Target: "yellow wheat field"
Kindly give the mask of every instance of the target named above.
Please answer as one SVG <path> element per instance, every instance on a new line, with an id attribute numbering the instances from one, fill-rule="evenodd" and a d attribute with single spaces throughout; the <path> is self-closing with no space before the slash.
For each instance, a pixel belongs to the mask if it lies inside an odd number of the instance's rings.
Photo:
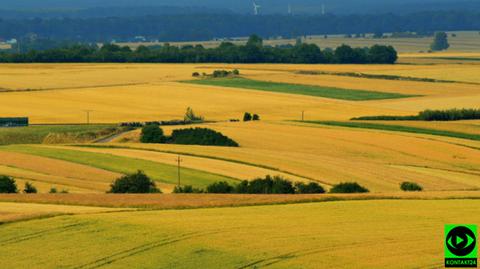
<path id="1" fill-rule="evenodd" d="M 204 126 L 217 130 L 239 142 L 241 148 L 230 148 L 172 145 L 116 144 L 123 147 L 142 148 L 217 157 L 280 168 L 285 171 L 331 185 L 343 181 L 358 181 L 375 191 L 390 191 L 397 190 L 400 183 L 407 180 L 419 182 L 429 190 L 479 189 L 480 175 L 476 168 L 480 163 L 480 152 L 470 147 L 480 147 L 480 143 L 476 141 L 465 142 L 459 139 L 435 137 L 423 135 L 342 128 L 313 125 L 270 123 L 262 122 L 260 123 L 227 123 L 209 124 Z M 422 167 L 426 170 L 420 173 L 409 168 Z M 449 170 L 451 174 L 441 173 Z M 172 129 L 164 128 L 167 133 Z"/>
<path id="2" fill-rule="evenodd" d="M 285 65 L 263 64 L 259 65 L 193 64 L 64 64 L 32 64 L 28 65 L 0 65 L 0 87 L 7 91 L 0 93 L 0 116 L 29 116 L 32 123 L 84 123 L 86 119 L 85 110 L 91 110 L 91 122 L 104 123 L 114 123 L 126 121 L 170 120 L 182 118 L 187 107 L 192 107 L 200 114 L 211 120 L 225 120 L 241 117 L 245 111 L 254 111 L 269 120 L 286 120 L 299 119 L 302 111 L 306 112 L 308 119 L 332 120 L 346 120 L 357 116 L 387 114 L 407 115 L 429 108 L 475 107 L 479 102 L 480 91 L 477 85 L 457 83 L 433 83 L 368 79 L 335 76 L 297 75 L 293 73 L 300 70 L 336 72 L 360 72 L 376 74 L 397 74 L 419 77 L 430 77 L 460 81 L 476 81 L 476 74 L 480 69 L 474 65 Z M 422 95 L 422 97 L 356 102 L 298 95 L 185 84 L 176 81 L 191 79 L 192 71 L 206 72 L 210 73 L 215 69 L 232 69 L 239 68 L 242 74 L 249 78 L 289 83 L 308 84 L 323 86 Z M 20 90 L 20 92 L 8 92 L 10 90 Z"/>
<path id="3" fill-rule="evenodd" d="M 479 200 L 442 200 L 430 201 L 378 200 L 374 201 L 350 201 L 288 205 L 201 209 L 102 213 L 98 214 L 82 214 L 8 224 L 0 230 L 2 241 L 3 265 L 8 268 L 28 268 L 40 265 L 47 268 L 74 267 L 136 268 L 139 264 L 148 268 L 250 268 L 257 267 L 292 268 L 441 268 L 444 263 L 444 236 L 443 229 L 445 223 L 478 223 L 480 219 L 478 212 Z"/>
<path id="4" fill-rule="evenodd" d="M 127 209 L 120 209 L 108 208 L 96 207 L 78 206 L 56 205 L 49 205 L 26 203 L 18 203 L 0 202 L 0 223 L 17 221 L 21 220 L 38 218 L 43 217 L 59 215 L 72 214 L 86 214 L 106 212 L 112 212 L 119 211 Z"/>

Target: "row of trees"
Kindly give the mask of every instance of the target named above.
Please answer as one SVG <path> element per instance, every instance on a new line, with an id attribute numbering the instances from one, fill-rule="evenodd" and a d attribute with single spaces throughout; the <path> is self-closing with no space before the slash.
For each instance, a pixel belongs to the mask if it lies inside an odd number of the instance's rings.
<path id="1" fill-rule="evenodd" d="M 175 15 L 87 18 L 69 18 L 0 20 L 0 36 L 6 39 L 23 37 L 32 33 L 40 37 L 61 40 L 72 40 L 86 42 L 132 41 L 135 36 L 142 36 L 148 40 L 175 41 L 210 40 L 219 37 L 230 37 L 247 36 L 253 32 L 266 36 L 296 37 L 306 35 L 380 33 L 404 32 L 409 31 L 416 32 L 466 30 L 480 30 L 480 13 L 473 11 L 469 12 L 461 11 L 432 11 L 410 14 L 375 14 L 308 16 L 291 16 L 281 15 L 253 16 L 237 14 L 195 14 L 195 16 L 184 14 Z"/>
<path id="2" fill-rule="evenodd" d="M 418 115 L 404 116 L 367 116 L 355 118 L 352 118 L 352 120 L 384 120 L 407 121 L 412 121 L 416 120 L 423 121 L 446 121 L 469 120 L 475 120 L 480 119 L 480 109 L 467 109 L 462 109 L 435 110 L 425 110 L 418 113 Z"/>
<path id="3" fill-rule="evenodd" d="M 394 64 L 398 58 L 396 50 L 392 46 L 375 45 L 369 48 L 353 48 L 347 45 L 342 45 L 334 50 L 330 49 L 321 50 L 316 44 L 299 43 L 294 45 L 272 47 L 263 45 L 263 39 L 256 35 L 252 35 L 246 45 L 236 45 L 226 41 L 216 48 L 205 48 L 201 45 L 177 47 L 168 45 L 151 47 L 140 46 L 135 51 L 126 46 L 122 47 L 114 44 L 106 44 L 99 48 L 95 45 L 77 45 L 40 51 L 34 50 L 24 53 L 0 53 L 0 62 L 12 62 L 16 63 L 33 62 L 145 62 L 172 63 L 201 63 L 210 62 L 233 63 L 305 63 L 309 64 L 322 63 L 357 64 L 369 63 L 378 64 Z"/>

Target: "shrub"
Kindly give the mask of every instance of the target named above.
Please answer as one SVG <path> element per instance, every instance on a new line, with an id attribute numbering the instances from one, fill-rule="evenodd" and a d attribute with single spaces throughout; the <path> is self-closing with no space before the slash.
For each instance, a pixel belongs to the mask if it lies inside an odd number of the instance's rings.
<path id="1" fill-rule="evenodd" d="M 205 192 L 201 189 L 195 188 L 189 185 L 185 185 L 187 186 L 176 186 L 173 191 L 173 193 L 203 193 Z"/>
<path id="2" fill-rule="evenodd" d="M 32 183 L 28 182 L 26 182 L 25 185 L 23 192 L 27 194 L 33 194 L 38 192 L 36 188 L 34 187 Z"/>
<path id="3" fill-rule="evenodd" d="M 259 121 L 260 119 L 259 115 L 257 114 L 253 114 L 252 119 L 254 121 Z"/>
<path id="4" fill-rule="evenodd" d="M 346 183 L 342 183 L 334 185 L 333 187 L 330 191 L 330 193 L 365 193 L 369 192 L 369 190 L 355 182 L 344 182 Z"/>
<path id="5" fill-rule="evenodd" d="M 232 71 L 233 75 L 237 76 L 240 75 L 240 71 L 237 69 L 235 69 Z"/>
<path id="6" fill-rule="evenodd" d="M 192 77 L 198 77 L 201 75 L 197 72 L 193 72 L 195 73 L 192 73 Z"/>
<path id="7" fill-rule="evenodd" d="M 51 194 L 55 194 L 59 192 L 57 190 L 56 187 L 52 187 L 49 192 Z"/>
<path id="8" fill-rule="evenodd" d="M 450 46 L 448 41 L 448 37 L 447 33 L 443 32 L 437 32 L 435 34 L 433 43 L 431 45 L 431 50 L 434 51 L 440 51 L 448 49 Z"/>
<path id="9" fill-rule="evenodd" d="M 173 131 L 171 137 L 168 138 L 168 142 L 173 144 L 196 145 L 205 145 L 218 146 L 239 147 L 238 143 L 226 136 L 220 133 L 210 129 L 206 128 L 192 128 L 188 129 L 181 129 Z"/>
<path id="10" fill-rule="evenodd" d="M 10 177 L 6 176 L 0 176 L 0 193 L 17 193 L 18 191 L 16 183 L 14 179 Z"/>
<path id="11" fill-rule="evenodd" d="M 166 139 L 164 135 L 163 130 L 156 124 L 151 124 L 144 126 L 142 129 L 140 140 L 143 143 L 165 143 Z"/>
<path id="12" fill-rule="evenodd" d="M 311 182 L 307 184 L 306 184 L 302 182 L 297 182 L 295 185 L 295 187 L 296 193 L 301 194 L 310 194 L 325 193 L 325 192 L 324 188 L 317 183 L 315 182 Z"/>
<path id="13" fill-rule="evenodd" d="M 243 119 L 244 122 L 251 121 L 252 119 L 252 115 L 250 113 L 246 112 L 245 113 Z"/>
<path id="14" fill-rule="evenodd" d="M 211 184 L 207 186 L 207 190 L 206 188 L 207 193 L 213 193 L 220 194 L 231 193 L 234 191 L 234 187 L 229 184 L 228 182 L 223 181 L 221 182 L 216 182 Z"/>
<path id="15" fill-rule="evenodd" d="M 111 189 L 108 193 L 160 193 L 160 190 L 156 186 L 154 182 L 146 175 L 145 175 L 143 171 L 137 171 L 137 173 L 124 176 L 116 180 L 111 185 Z"/>
<path id="16" fill-rule="evenodd" d="M 401 190 L 406 191 L 422 191 L 423 189 L 419 184 L 412 182 L 402 182 L 400 186 Z"/>

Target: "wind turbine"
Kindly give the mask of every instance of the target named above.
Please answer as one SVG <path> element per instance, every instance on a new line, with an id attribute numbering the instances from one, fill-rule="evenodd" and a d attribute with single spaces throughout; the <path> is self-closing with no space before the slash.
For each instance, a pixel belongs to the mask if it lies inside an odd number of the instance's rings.
<path id="1" fill-rule="evenodd" d="M 259 15 L 259 9 L 262 7 L 255 2 L 255 1 L 253 1 L 254 13 L 254 15 Z"/>

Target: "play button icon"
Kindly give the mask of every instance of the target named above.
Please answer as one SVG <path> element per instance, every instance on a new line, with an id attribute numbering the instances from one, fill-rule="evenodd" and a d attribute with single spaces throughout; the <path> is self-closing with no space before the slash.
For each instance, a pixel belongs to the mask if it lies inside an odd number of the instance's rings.
<path id="1" fill-rule="evenodd" d="M 471 230 L 466 227 L 462 226 L 458 226 L 449 232 L 446 238 L 446 244 L 449 251 L 457 256 L 465 256 L 469 254 L 474 250 L 476 245 L 476 241 L 475 234 Z"/>

